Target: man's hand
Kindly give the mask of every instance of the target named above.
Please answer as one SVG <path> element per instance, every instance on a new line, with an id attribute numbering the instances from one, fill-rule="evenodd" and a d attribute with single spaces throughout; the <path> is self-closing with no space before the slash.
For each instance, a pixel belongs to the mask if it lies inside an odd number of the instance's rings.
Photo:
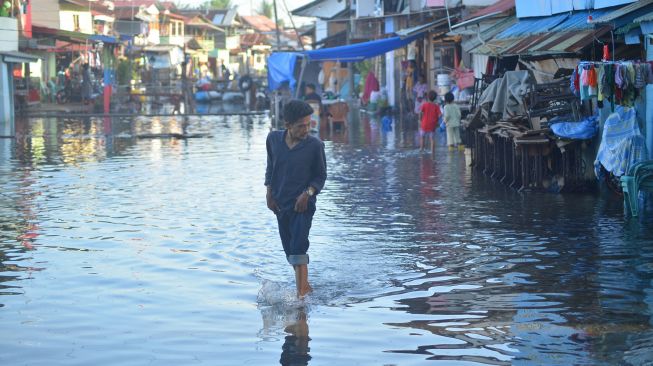
<path id="1" fill-rule="evenodd" d="M 294 209 L 297 212 L 301 213 L 305 211 L 306 211 L 308 204 L 309 199 L 309 195 L 304 191 L 297 197 L 296 202 Z"/>
<path id="2" fill-rule="evenodd" d="M 271 190 L 268 190 L 266 196 L 267 206 L 272 212 L 276 214 L 279 210 L 279 208 L 276 202 L 272 196 Z"/>

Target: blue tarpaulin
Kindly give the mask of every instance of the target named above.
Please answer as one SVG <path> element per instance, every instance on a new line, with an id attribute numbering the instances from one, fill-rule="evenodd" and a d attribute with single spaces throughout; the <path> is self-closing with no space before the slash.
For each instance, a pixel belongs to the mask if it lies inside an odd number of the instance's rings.
<path id="1" fill-rule="evenodd" d="M 384 54 L 395 49 L 400 48 L 410 43 L 424 34 L 422 33 L 405 38 L 395 37 L 348 45 L 307 51 L 301 53 L 311 61 L 360 61 L 380 55 Z"/>
<path id="2" fill-rule="evenodd" d="M 291 89 L 295 89 L 296 81 L 294 77 L 294 72 L 296 60 L 300 53 L 292 52 L 275 52 L 270 55 L 267 61 L 268 69 L 268 90 L 277 90 L 284 82 L 288 82 Z"/>
<path id="3" fill-rule="evenodd" d="M 119 41 L 116 37 L 103 35 L 92 35 L 87 38 L 91 41 L 100 42 L 101 42 L 109 44 L 115 44 L 119 43 Z"/>
<path id="4" fill-rule="evenodd" d="M 366 59 L 381 55 L 393 50 L 403 47 L 426 34 L 422 32 L 411 36 L 403 38 L 398 36 L 389 38 L 336 47 L 299 52 L 276 52 L 271 54 L 267 61 L 268 67 L 268 86 L 269 90 L 276 90 L 282 83 L 288 81 L 292 90 L 296 84 L 294 76 L 294 70 L 297 57 L 303 57 L 308 61 L 332 61 L 351 62 L 362 61 Z"/>
<path id="5" fill-rule="evenodd" d="M 560 137 L 574 139 L 590 139 L 598 132 L 598 118 L 595 116 L 591 116 L 579 122 L 561 122 L 553 123 L 550 127 L 554 134 Z"/>

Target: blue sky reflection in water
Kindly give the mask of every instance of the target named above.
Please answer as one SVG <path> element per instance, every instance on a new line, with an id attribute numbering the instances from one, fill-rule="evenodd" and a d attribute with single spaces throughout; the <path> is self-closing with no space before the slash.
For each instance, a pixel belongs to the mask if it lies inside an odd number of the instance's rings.
<path id="1" fill-rule="evenodd" d="M 316 292 L 303 307 L 292 299 L 293 278 L 277 236 L 275 219 L 267 210 L 264 199 L 265 138 L 271 124 L 266 117 L 224 117 L 31 120 L 20 124 L 18 140 L 0 140 L 0 330 L 1 365 L 85 364 L 104 365 L 182 364 L 241 365 L 307 364 L 314 365 L 583 365 L 644 364 L 653 358 L 653 287 L 653 224 L 624 222 L 620 199 L 590 195 L 519 194 L 468 170 L 463 153 L 448 153 L 439 135 L 436 161 L 415 151 L 415 130 L 401 125 L 389 134 L 381 131 L 377 121 L 356 121 L 346 134 L 324 134 L 330 171 L 327 188 L 320 197 L 312 234 L 310 276 Z M 145 133 L 180 133 L 183 129 L 208 136 L 187 140 L 134 138 Z"/>

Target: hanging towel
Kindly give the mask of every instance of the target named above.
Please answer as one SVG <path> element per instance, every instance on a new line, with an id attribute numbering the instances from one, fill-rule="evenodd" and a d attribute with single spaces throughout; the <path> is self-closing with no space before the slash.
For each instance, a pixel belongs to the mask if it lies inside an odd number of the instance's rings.
<path id="1" fill-rule="evenodd" d="M 634 86 L 639 89 L 640 88 L 644 87 L 646 83 L 646 69 L 648 64 L 642 63 L 635 65 L 635 79 Z"/>
<path id="2" fill-rule="evenodd" d="M 603 81 L 605 77 L 605 68 L 603 64 L 602 64 L 597 67 L 597 97 L 598 101 L 603 101 L 604 97 L 604 83 Z"/>
<path id="3" fill-rule="evenodd" d="M 590 97 L 592 97 L 597 96 L 598 92 L 597 83 L 597 76 L 595 68 L 593 65 L 590 65 L 588 71 L 587 70 L 588 88 L 588 93 Z"/>

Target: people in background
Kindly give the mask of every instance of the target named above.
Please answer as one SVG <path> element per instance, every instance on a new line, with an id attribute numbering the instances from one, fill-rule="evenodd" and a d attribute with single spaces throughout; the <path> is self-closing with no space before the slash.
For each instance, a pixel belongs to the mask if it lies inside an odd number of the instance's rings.
<path id="1" fill-rule="evenodd" d="M 306 101 L 316 101 L 320 103 L 321 103 L 321 97 L 320 95 L 316 93 L 316 87 L 314 84 L 310 83 L 305 85 L 304 92 L 305 90 L 304 98 L 302 98 Z"/>
<path id="2" fill-rule="evenodd" d="M 54 77 L 51 77 L 47 84 L 47 87 L 49 91 L 49 102 L 51 103 L 55 103 L 56 101 L 56 95 L 58 90 L 57 85 L 57 78 L 53 76 Z"/>
<path id="3" fill-rule="evenodd" d="M 91 74 L 89 64 L 85 62 L 82 69 L 82 81 L 81 85 L 82 99 L 84 104 L 88 104 L 92 98 L 92 93 Z"/>
<path id="4" fill-rule="evenodd" d="M 417 84 L 413 88 L 413 94 L 415 102 L 414 105 L 414 113 L 419 115 L 421 106 L 425 98 L 428 91 L 428 86 L 426 83 L 425 76 L 421 75 L 418 80 Z"/>
<path id="5" fill-rule="evenodd" d="M 379 91 L 380 87 L 378 80 L 373 72 L 369 71 L 366 77 L 365 81 L 365 85 L 364 92 L 362 98 L 362 104 L 367 105 L 370 101 L 370 99 L 372 92 Z"/>
<path id="6" fill-rule="evenodd" d="M 454 102 L 454 97 L 453 93 L 449 92 L 445 94 L 445 101 L 444 114 L 443 118 L 446 125 L 446 129 L 447 143 L 449 151 L 453 151 L 455 149 L 464 149 L 464 147 L 461 143 L 460 130 L 461 112 L 459 107 Z"/>
<path id="7" fill-rule="evenodd" d="M 421 122 L 420 127 L 420 151 L 424 151 L 425 139 L 428 137 L 430 141 L 431 154 L 434 155 L 435 151 L 434 136 L 438 121 L 441 115 L 440 107 L 436 104 L 437 94 L 435 91 L 431 90 L 428 94 L 428 100 L 423 103 L 420 110 L 420 118 Z"/>

